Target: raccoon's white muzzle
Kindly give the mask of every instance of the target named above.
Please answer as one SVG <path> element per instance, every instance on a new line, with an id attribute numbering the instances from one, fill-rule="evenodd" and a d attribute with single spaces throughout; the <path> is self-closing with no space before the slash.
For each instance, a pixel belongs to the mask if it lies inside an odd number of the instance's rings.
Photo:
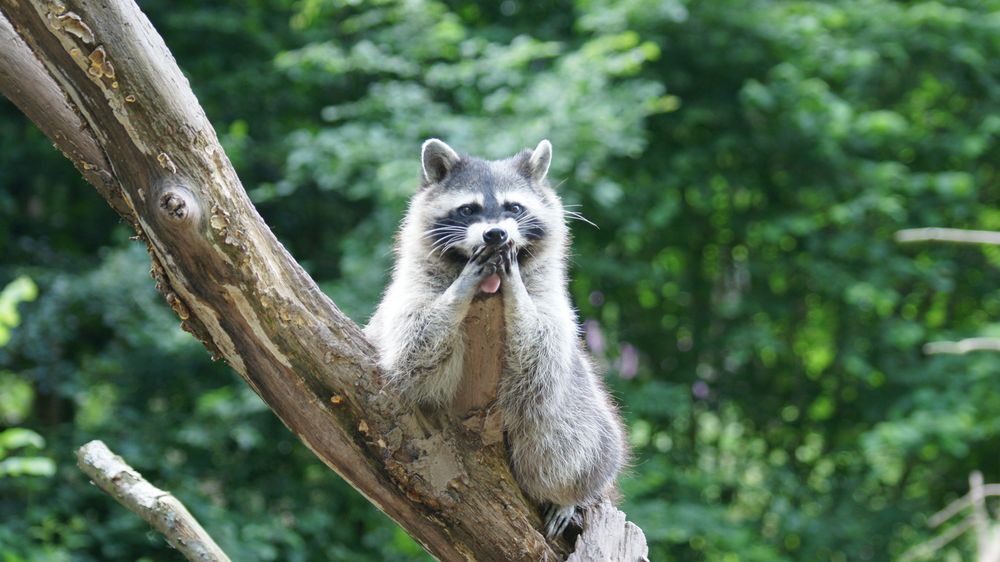
<path id="1" fill-rule="evenodd" d="M 484 244 L 499 245 L 511 240 L 515 246 L 524 245 L 525 240 L 519 231 L 517 221 L 511 218 L 506 218 L 499 221 L 493 221 L 479 222 L 469 225 L 467 229 L 464 244 L 466 251 L 471 254 L 475 249 Z"/>

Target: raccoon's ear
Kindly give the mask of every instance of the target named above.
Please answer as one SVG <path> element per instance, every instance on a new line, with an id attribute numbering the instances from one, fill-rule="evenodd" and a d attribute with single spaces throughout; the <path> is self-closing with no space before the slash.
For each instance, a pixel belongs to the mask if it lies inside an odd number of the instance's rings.
<path id="1" fill-rule="evenodd" d="M 424 142 L 422 146 L 422 175 L 425 186 L 442 181 L 460 160 L 460 156 L 448 145 L 439 139 L 433 138 Z"/>
<path id="2" fill-rule="evenodd" d="M 548 171 L 552 156 L 552 148 L 551 144 L 547 139 L 543 139 L 530 154 L 527 160 L 524 164 L 525 175 L 537 181 L 541 181 L 545 179 Z"/>

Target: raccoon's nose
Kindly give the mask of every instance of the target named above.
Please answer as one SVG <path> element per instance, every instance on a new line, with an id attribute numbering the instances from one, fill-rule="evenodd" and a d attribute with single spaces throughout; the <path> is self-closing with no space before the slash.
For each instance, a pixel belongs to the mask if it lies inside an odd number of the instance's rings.
<path id="1" fill-rule="evenodd" d="M 483 238 L 486 243 L 492 245 L 496 245 L 504 243 L 507 239 L 507 234 L 505 230 L 501 228 L 492 228 L 484 232 Z"/>

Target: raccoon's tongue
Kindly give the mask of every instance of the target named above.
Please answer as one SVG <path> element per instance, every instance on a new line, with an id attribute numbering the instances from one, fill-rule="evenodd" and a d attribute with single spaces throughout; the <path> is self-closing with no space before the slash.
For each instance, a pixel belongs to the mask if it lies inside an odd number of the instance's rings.
<path id="1" fill-rule="evenodd" d="M 494 273 L 482 281 L 479 288 L 482 292 L 490 294 L 496 293 L 499 287 L 501 282 L 500 278 L 498 274 Z"/>

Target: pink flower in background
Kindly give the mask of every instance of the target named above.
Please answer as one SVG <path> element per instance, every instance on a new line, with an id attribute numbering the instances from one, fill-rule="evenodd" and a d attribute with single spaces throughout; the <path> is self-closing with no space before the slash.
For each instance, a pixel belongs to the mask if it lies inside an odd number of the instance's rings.
<path id="1" fill-rule="evenodd" d="M 710 388 L 708 384 L 704 381 L 696 381 L 692 386 L 692 393 L 694 397 L 700 400 L 705 400 L 709 397 L 710 393 Z"/>
<path id="2" fill-rule="evenodd" d="M 605 341 L 602 330 L 598 321 L 593 319 L 584 321 L 583 327 L 586 345 L 594 355 L 603 355 L 605 351 Z"/>
<path id="3" fill-rule="evenodd" d="M 619 376 L 625 379 L 631 379 L 635 377 L 638 371 L 639 363 L 639 357 L 638 350 L 630 344 L 623 342 L 621 346 L 621 354 L 618 363 Z"/>

